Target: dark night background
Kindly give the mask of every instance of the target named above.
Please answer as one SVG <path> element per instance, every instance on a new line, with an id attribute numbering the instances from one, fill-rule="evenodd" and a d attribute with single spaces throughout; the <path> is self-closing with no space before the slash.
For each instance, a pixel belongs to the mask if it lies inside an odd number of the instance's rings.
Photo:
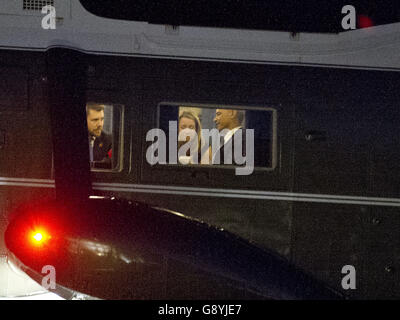
<path id="1" fill-rule="evenodd" d="M 160 0 L 156 1 L 140 0 L 135 1 L 123 0 L 80 0 L 83 6 L 89 11 L 97 15 L 110 18 L 127 20 L 144 21 L 155 24 L 219 27 L 300 32 L 337 33 L 343 31 L 341 24 L 342 18 L 346 15 L 341 13 L 343 6 L 350 5 L 355 6 L 358 21 L 357 28 L 393 23 L 400 21 L 400 3 L 396 1 L 341 0 L 317 1 L 295 1 L 241 0 L 180 0 Z"/>

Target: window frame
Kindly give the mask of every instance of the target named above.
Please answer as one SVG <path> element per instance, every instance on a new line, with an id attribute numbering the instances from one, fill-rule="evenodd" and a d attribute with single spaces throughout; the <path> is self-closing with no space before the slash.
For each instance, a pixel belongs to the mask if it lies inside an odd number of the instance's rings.
<path id="1" fill-rule="evenodd" d="M 212 109 L 228 109 L 247 110 L 270 111 L 272 115 L 272 120 L 271 118 L 272 126 L 271 153 L 271 166 L 266 167 L 255 166 L 253 172 L 269 171 L 273 171 L 277 168 L 278 164 L 278 112 L 277 107 L 273 106 L 264 107 L 264 106 L 245 105 L 239 104 L 236 105 L 228 104 L 200 103 L 188 102 L 180 102 L 162 101 L 157 104 L 156 115 L 156 124 L 157 128 L 160 128 L 160 110 L 162 106 L 175 106 L 179 107 L 182 106 Z M 227 170 L 231 170 L 239 167 L 232 164 L 220 164 L 216 165 L 210 164 L 173 164 L 168 163 L 164 164 L 157 164 L 154 166 L 173 167 L 183 167 L 199 169 L 200 168 L 211 168 Z"/>
<path id="2" fill-rule="evenodd" d="M 108 169 L 102 168 L 98 168 L 92 167 L 90 164 L 90 171 L 93 172 L 112 172 L 119 173 L 123 171 L 124 167 L 124 162 L 123 164 L 124 156 L 124 139 L 125 117 L 125 105 L 121 103 L 115 103 L 105 102 L 105 100 L 92 99 L 89 101 L 107 106 L 113 106 L 111 107 L 117 106 L 121 109 L 120 115 L 119 132 L 119 136 L 117 140 L 119 145 L 118 158 L 117 166 L 114 168 Z M 114 136 L 113 138 L 113 144 L 114 142 Z"/>

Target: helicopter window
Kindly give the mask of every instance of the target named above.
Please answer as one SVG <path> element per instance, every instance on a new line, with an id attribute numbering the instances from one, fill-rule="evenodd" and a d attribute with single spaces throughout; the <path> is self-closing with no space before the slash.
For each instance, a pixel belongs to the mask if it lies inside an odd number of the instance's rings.
<path id="1" fill-rule="evenodd" d="M 106 104 L 95 102 L 88 102 L 86 105 L 86 109 L 88 133 L 89 157 L 92 170 L 97 169 L 114 170 L 118 170 L 120 166 L 121 157 L 119 152 L 121 143 L 121 124 L 123 107 L 119 105 Z"/>
<path id="2" fill-rule="evenodd" d="M 276 110 L 271 108 L 259 108 L 228 106 L 214 106 L 187 104 L 160 103 L 158 111 L 158 130 L 164 136 L 148 148 L 146 156 L 148 161 L 152 164 L 158 163 L 162 164 L 195 165 L 229 165 L 240 166 L 250 163 L 255 167 L 273 168 L 273 153 L 274 147 Z M 155 141 L 154 137 L 148 136 L 146 141 Z M 164 147 L 161 147 L 161 141 L 165 141 Z"/>

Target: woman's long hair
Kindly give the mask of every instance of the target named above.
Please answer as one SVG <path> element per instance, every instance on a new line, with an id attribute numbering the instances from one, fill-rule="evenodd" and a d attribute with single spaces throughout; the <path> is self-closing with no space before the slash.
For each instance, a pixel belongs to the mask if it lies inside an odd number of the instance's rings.
<path id="1" fill-rule="evenodd" d="M 201 149 L 202 145 L 201 129 L 202 131 L 200 119 L 194 114 L 191 112 L 187 111 L 183 111 L 180 115 L 178 121 L 178 126 L 182 118 L 187 118 L 193 120 L 195 123 L 195 129 L 197 136 L 198 141 L 197 148 L 198 153 Z"/>

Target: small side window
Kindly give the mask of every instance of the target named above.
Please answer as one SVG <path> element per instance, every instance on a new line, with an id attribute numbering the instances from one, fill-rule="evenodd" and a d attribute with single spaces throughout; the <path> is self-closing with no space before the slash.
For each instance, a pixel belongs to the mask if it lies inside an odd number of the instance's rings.
<path id="1" fill-rule="evenodd" d="M 123 106 L 119 105 L 95 102 L 88 102 L 86 105 L 86 110 L 88 134 L 89 157 L 92 170 L 94 169 L 113 170 L 121 170 L 121 159 L 122 155 L 121 150 L 121 139 L 122 135 L 121 128 Z"/>

